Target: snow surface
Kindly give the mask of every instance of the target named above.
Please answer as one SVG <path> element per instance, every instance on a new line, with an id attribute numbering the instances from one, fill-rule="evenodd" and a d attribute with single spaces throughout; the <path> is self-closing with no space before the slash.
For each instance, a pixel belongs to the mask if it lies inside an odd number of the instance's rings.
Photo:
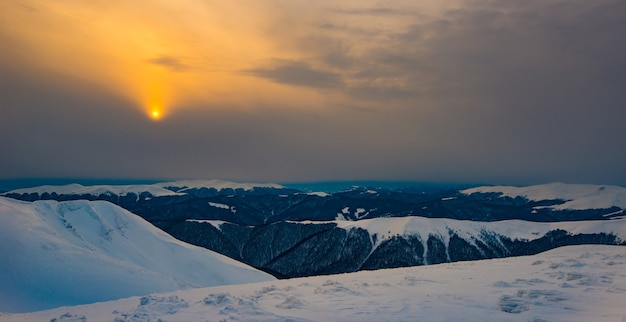
<path id="1" fill-rule="evenodd" d="M 104 201 L 38 201 L 31 203 L 0 197 L 0 285 L 0 311 L 22 312 L 115 299 L 136 295 L 218 285 L 274 280 L 272 276 L 217 253 L 179 241 L 137 216 L 111 203 Z"/>
<path id="2" fill-rule="evenodd" d="M 559 199 L 567 201 L 565 203 L 549 207 L 558 210 L 570 209 L 574 210 L 595 209 L 604 209 L 615 207 L 626 209 L 626 188 L 618 186 L 606 185 L 572 184 L 556 183 L 523 187 L 505 186 L 486 186 L 467 189 L 460 192 L 469 195 L 476 193 L 501 193 L 501 197 L 509 197 L 513 198 L 520 196 L 532 201 L 551 200 Z"/>
<path id="3" fill-rule="evenodd" d="M 140 194 L 146 192 L 155 197 L 175 195 L 179 195 L 180 194 L 167 189 L 153 185 L 101 185 L 85 186 L 78 184 L 70 184 L 66 185 L 61 185 L 57 186 L 53 185 L 47 185 L 29 188 L 16 189 L 2 194 L 3 195 L 12 193 L 19 194 L 34 194 L 55 193 L 58 195 L 92 195 L 96 196 L 105 195 L 110 195 L 125 196 L 131 193 L 139 195 Z"/>
<path id="4" fill-rule="evenodd" d="M 309 193 L 305 193 L 308 195 L 321 197 L 323 197 L 321 198 L 330 196 L 330 194 L 325 192 L 307 192 Z"/>
<path id="5" fill-rule="evenodd" d="M 337 221 L 341 221 L 350 220 L 345 216 L 351 214 L 350 207 L 343 207 L 340 212 L 337 213 L 335 220 Z M 359 207 L 354 210 L 353 214 L 357 220 L 358 220 L 368 215 L 370 211 L 366 210 L 365 208 L 361 208 Z"/>
<path id="6" fill-rule="evenodd" d="M 230 206 L 225 204 L 212 202 L 208 202 L 209 205 L 213 207 L 224 209 L 230 210 L 228 209 L 232 208 Z"/>
<path id="7" fill-rule="evenodd" d="M 206 223 L 210 224 L 220 231 L 222 230 L 221 226 L 224 224 L 230 223 L 225 221 L 219 220 L 205 220 L 189 219 L 185 220 L 188 222 L 202 223 Z"/>
<path id="8" fill-rule="evenodd" d="M 626 246 L 587 245 L 564 247 L 531 256 L 434 265 L 282 280 L 250 284 L 213 287 L 135 297 L 109 302 L 61 308 L 25 314 L 0 314 L 0 321 L 134 321 L 304 321 L 597 321 L 626 321 Z"/>

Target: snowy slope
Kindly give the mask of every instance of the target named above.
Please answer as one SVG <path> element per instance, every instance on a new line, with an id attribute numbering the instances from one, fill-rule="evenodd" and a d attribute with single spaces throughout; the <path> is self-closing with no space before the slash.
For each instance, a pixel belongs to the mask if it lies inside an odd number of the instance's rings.
<path id="1" fill-rule="evenodd" d="M 73 305 L 108 300 L 137 295 L 198 287 L 272 280 L 271 276 L 216 253 L 178 241 L 134 214 L 105 201 L 76 201 L 60 202 L 52 201 L 22 202 L 0 197 L 0 282 L 0 311 L 26 311 L 39 310 L 64 305 Z"/>
<path id="2" fill-rule="evenodd" d="M 2 194 L 2 195 L 15 194 L 37 194 L 41 195 L 45 193 L 51 194 L 55 193 L 58 195 L 91 195 L 95 196 L 106 195 L 110 195 L 125 196 L 131 193 L 138 195 L 142 193 L 148 193 L 155 197 L 163 196 L 178 195 L 176 192 L 154 185 L 101 185 L 85 186 L 78 184 L 58 185 L 47 185 L 29 188 L 16 189 Z"/>
<path id="3" fill-rule="evenodd" d="M 598 321 L 626 321 L 625 299 L 626 295 L 626 247 L 593 245 L 564 247 L 534 256 L 435 265 L 283 280 L 253 284 L 214 287 L 131 298 L 110 302 L 63 308 L 26 314 L 0 315 L 2 321 L 119 321 L 229 321 L 233 320 L 254 321 Z"/>
<path id="4" fill-rule="evenodd" d="M 604 185 L 550 183 L 552 184 L 539 185 L 524 187 L 502 186 L 486 186 L 467 189 L 460 192 L 469 195 L 476 193 L 496 193 L 501 194 L 501 197 L 509 197 L 513 198 L 520 196 L 532 201 L 552 200 L 559 199 L 567 202 L 551 207 L 558 210 L 569 209 L 579 210 L 590 209 L 605 209 L 613 207 L 618 207 L 622 209 L 626 209 L 626 188 L 618 186 Z"/>

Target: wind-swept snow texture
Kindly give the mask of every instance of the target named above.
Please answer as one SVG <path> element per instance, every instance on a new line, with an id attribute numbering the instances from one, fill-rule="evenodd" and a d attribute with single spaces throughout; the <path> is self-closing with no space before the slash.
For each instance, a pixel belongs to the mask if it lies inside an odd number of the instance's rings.
<path id="1" fill-rule="evenodd" d="M 73 201 L 63 202 L 49 201 L 23 202 L 0 197 L 0 287 L 0 311 L 21 312 L 46 309 L 66 305 L 72 305 L 117 299 L 129 296 L 209 286 L 274 280 L 271 276 L 234 260 L 208 250 L 178 241 L 139 217 L 113 204 L 103 201 Z"/>
<path id="2" fill-rule="evenodd" d="M 613 207 L 617 207 L 622 209 L 626 209 L 626 188 L 618 186 L 604 185 L 574 184 L 552 183 L 551 184 L 539 185 L 524 187 L 502 186 L 486 186 L 467 189 L 460 192 L 469 195 L 476 193 L 493 193 L 497 194 L 501 197 L 522 197 L 532 201 L 555 200 L 563 200 L 563 203 L 549 207 L 558 210 L 573 209 L 573 210 L 596 209 L 607 209 Z"/>
<path id="3" fill-rule="evenodd" d="M 196 321 L 595 321 L 626 321 L 626 246 L 585 245 L 564 247 L 533 256 L 445 264 L 283 280 L 254 284 L 213 287 L 124 299 L 116 301 L 56 309 L 26 314 L 10 314 L 0 315 L 2 321 Z"/>

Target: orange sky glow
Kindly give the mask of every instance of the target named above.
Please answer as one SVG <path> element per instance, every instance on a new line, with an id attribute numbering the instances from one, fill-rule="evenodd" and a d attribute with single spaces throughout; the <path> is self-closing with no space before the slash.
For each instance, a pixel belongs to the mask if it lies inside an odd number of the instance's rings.
<path id="1" fill-rule="evenodd" d="M 32 5 L 7 2 L 1 3 L 2 20 L 9 25 L 11 33 L 7 35 L 13 41 L 12 50 L 13 58 L 32 73 L 52 73 L 87 81 L 110 90 L 130 100 L 148 115 L 155 107 L 161 110 L 162 115 L 190 104 L 224 105 L 225 101 L 231 104 L 241 100 L 241 96 L 232 93 L 244 91 L 253 92 L 253 97 L 275 94 L 279 89 L 274 86 L 251 80 L 251 76 L 239 72 L 273 56 L 271 45 L 264 40 L 262 27 L 268 14 L 252 3 L 244 10 L 224 4 L 212 4 L 202 1 L 183 1 L 174 3 L 167 1 L 110 1 L 94 3 L 79 1 L 33 1 Z"/>
<path id="2" fill-rule="evenodd" d="M 154 106 L 158 106 L 163 115 L 186 106 L 249 106 L 259 102 L 276 105 L 276 97 L 281 96 L 280 102 L 297 102 L 303 106 L 321 106 L 326 100 L 345 101 L 345 97 L 328 92 L 320 93 L 309 89 L 289 87 L 261 80 L 243 71 L 274 60 L 297 60 L 305 58 L 309 49 L 297 47 L 296 35 L 306 34 L 308 26 L 301 21 L 312 20 L 324 13 L 322 8 L 289 2 L 271 5 L 263 5 L 251 0 L 244 5 L 194 0 L 178 1 L 106 1 L 102 2 L 66 1 L 34 1 L 0 2 L 0 17 L 8 27 L 5 35 L 11 42 L 12 60 L 31 73 L 49 73 L 67 76 L 101 86 L 133 102 L 136 107 L 149 115 Z M 403 24 L 400 20 L 387 20 L 382 27 L 391 28 Z M 289 18 L 286 12 L 299 12 L 298 16 Z M 363 24 L 357 19 L 353 20 L 354 25 Z"/>

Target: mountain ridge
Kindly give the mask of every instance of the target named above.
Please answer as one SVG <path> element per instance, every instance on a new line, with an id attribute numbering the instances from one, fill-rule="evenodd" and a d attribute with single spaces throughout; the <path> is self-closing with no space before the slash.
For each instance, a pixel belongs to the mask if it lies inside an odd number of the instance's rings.
<path id="1" fill-rule="evenodd" d="M 378 218 L 355 221 L 287 221 L 258 226 L 245 226 L 222 221 L 200 220 L 189 220 L 171 227 L 168 232 L 181 240 L 219 252 L 263 270 L 279 278 L 287 278 L 411 266 L 536 254 L 551 249 L 567 245 L 592 244 L 626 245 L 626 219 L 603 220 L 597 221 L 535 222 L 516 220 L 489 222 L 482 222 L 441 218 L 404 217 L 400 218 Z"/>

